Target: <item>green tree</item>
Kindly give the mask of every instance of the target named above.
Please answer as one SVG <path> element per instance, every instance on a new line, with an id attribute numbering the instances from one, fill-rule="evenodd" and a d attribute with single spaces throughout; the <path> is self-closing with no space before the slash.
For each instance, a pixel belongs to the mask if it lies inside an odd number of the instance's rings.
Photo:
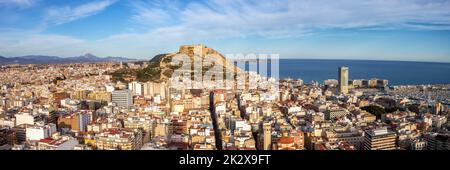
<path id="1" fill-rule="evenodd" d="M 361 108 L 361 109 L 366 111 L 376 116 L 377 119 L 381 119 L 381 116 L 385 114 L 386 114 L 386 110 L 379 106 L 371 105 L 372 106 L 368 106 Z"/>

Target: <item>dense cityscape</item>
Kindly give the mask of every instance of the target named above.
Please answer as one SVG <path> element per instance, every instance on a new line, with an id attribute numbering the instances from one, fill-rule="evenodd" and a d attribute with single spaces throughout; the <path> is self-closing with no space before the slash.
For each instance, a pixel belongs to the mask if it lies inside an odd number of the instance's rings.
<path id="1" fill-rule="evenodd" d="M 151 67 L 162 68 L 160 64 L 153 67 L 151 62 L 131 61 L 127 62 L 110 62 L 59 64 L 2 65 L 0 71 L 0 150 L 7 150 L 450 150 L 450 125 L 447 120 L 449 114 L 450 84 L 389 86 L 389 80 L 370 78 L 364 79 L 353 79 L 348 75 L 353 69 L 345 66 L 336 68 L 336 79 L 320 80 L 305 83 L 300 79 L 285 78 L 277 80 L 266 78 L 270 83 L 278 85 L 276 89 L 269 88 L 243 89 L 233 87 L 217 89 L 214 85 L 197 89 L 177 88 L 170 83 L 170 79 L 147 79 L 137 76 L 121 76 L 119 81 L 114 73 Z M 246 71 L 249 82 L 266 83 L 260 75 Z M 206 49 L 206 46 L 181 46 L 179 53 L 192 54 L 192 48 Z"/>

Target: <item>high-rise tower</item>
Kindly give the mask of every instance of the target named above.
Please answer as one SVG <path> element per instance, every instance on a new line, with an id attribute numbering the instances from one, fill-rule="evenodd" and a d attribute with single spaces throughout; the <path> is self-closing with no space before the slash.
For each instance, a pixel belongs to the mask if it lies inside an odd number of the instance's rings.
<path id="1" fill-rule="evenodd" d="M 271 134 L 271 124 L 269 123 L 264 123 L 263 126 L 263 150 L 271 150 L 271 141 L 272 143 Z"/>
<path id="2" fill-rule="evenodd" d="M 347 67 L 339 67 L 339 92 L 342 94 L 346 94 L 348 93 L 348 89 L 349 73 L 349 68 Z"/>

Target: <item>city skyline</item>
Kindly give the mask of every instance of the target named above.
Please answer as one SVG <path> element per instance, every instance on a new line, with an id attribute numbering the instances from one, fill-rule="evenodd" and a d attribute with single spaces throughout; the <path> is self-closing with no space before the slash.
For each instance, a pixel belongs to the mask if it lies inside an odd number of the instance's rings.
<path id="1" fill-rule="evenodd" d="M 44 64 L 13 64 L 0 67 L 0 150 L 209 150 L 234 150 L 249 151 L 272 150 L 298 150 L 449 150 L 450 136 L 450 124 L 448 120 L 450 112 L 450 84 L 438 84 L 426 79 L 429 84 L 408 84 L 395 85 L 396 77 L 371 78 L 370 73 L 363 76 L 354 73 L 372 71 L 368 65 L 360 62 L 359 67 L 350 62 L 342 63 L 332 62 L 338 66 L 330 66 L 324 60 L 311 71 L 318 81 L 321 67 L 333 67 L 333 75 L 339 79 L 327 79 L 322 82 L 287 78 L 277 79 L 278 67 L 288 68 L 273 60 L 270 61 L 270 70 L 264 70 L 266 61 L 257 60 L 255 64 L 250 64 L 255 59 L 247 58 L 234 64 L 214 49 L 201 45 L 183 45 L 178 51 L 160 55 L 149 61 L 111 61 L 88 63 Z M 416 65 L 399 64 L 420 71 L 426 70 L 428 64 L 439 72 L 425 74 L 438 78 L 448 75 L 443 71 L 449 64 L 416 63 L 423 70 L 415 69 Z M 386 66 L 382 61 L 376 70 L 398 67 L 390 62 Z M 207 62 L 194 64 L 188 61 L 194 58 Z M 410 72 L 414 80 L 421 77 L 418 72 Z M 250 63 L 248 68 L 238 68 L 239 63 Z M 189 156 L 178 163 L 184 165 Z M 213 161 L 211 157 L 207 167 L 211 166 Z M 402 74 L 401 79 L 410 79 Z"/>
<path id="2" fill-rule="evenodd" d="M 351 1 L 338 3 L 333 1 L 266 1 L 262 3 L 251 1 L 128 1 L 115 0 L 78 1 L 6 0 L 0 2 L 0 13 L 5 19 L 0 20 L 0 56 L 11 57 L 27 55 L 46 55 L 68 57 L 91 53 L 102 57 L 111 56 L 123 56 L 139 59 L 149 59 L 158 54 L 173 51 L 181 44 L 205 44 L 224 53 L 279 53 L 281 58 L 318 59 L 348 59 L 450 62 L 450 50 L 447 46 L 450 42 L 450 1 Z"/>
<path id="3" fill-rule="evenodd" d="M 186 0 L 0 0 L 0 153 L 5 163 L 15 167 L 19 166 L 64 168 L 74 163 L 85 168 L 90 163 L 104 169 L 110 166 L 121 169 L 148 167 L 211 169 L 220 168 L 259 168 L 326 167 L 365 168 L 354 163 L 373 164 L 385 169 L 388 162 L 401 168 L 422 166 L 429 169 L 434 165 L 444 165 L 448 158 L 438 153 L 450 151 L 450 0 Z M 338 156 L 330 151 L 340 152 Z"/>

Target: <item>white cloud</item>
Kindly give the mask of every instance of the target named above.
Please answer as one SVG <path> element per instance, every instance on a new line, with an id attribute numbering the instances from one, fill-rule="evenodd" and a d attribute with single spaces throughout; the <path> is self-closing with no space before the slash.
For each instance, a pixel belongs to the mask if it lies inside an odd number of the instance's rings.
<path id="1" fill-rule="evenodd" d="M 338 1 L 334 0 L 268 0 L 263 2 L 254 0 L 232 0 L 190 1 L 185 4 L 175 1 L 149 1 L 132 1 L 130 6 L 135 15 L 131 17 L 131 30 L 141 30 L 138 32 L 114 35 L 104 39 L 96 41 L 95 45 L 99 46 L 99 53 L 105 54 L 112 53 L 116 55 L 126 55 L 138 57 L 148 56 L 153 51 L 170 47 L 185 43 L 203 42 L 209 40 L 255 36 L 266 38 L 286 38 L 315 35 L 314 29 L 347 29 L 382 30 L 391 29 L 450 30 L 450 16 L 450 5 L 450 1 L 394 0 L 369 0 L 365 1 L 355 0 Z"/>
<path id="2" fill-rule="evenodd" d="M 83 18 L 93 15 L 94 15 L 112 5 L 117 1 L 115 0 L 99 0 L 101 1 L 96 1 L 88 3 L 73 7 L 69 6 L 59 7 L 55 7 L 48 9 L 47 14 L 45 19 L 47 24 L 54 25 L 52 24 L 57 25 L 66 23 Z"/>
<path id="3" fill-rule="evenodd" d="M 4 56 L 11 56 L 32 55 L 37 54 L 50 55 L 65 56 L 69 56 L 80 55 L 79 51 L 86 42 L 82 40 L 67 36 L 56 35 L 46 34 L 42 34 L 34 32 L 29 32 L 21 30 L 11 30 L 9 31 L 0 33 L 0 54 Z"/>
<path id="4" fill-rule="evenodd" d="M 36 4 L 36 2 L 39 0 L 0 0 L 0 7 L 13 7 L 26 8 L 31 7 Z"/>
<path id="5" fill-rule="evenodd" d="M 133 30 L 128 33 L 117 34 L 103 39 L 94 41 L 83 40 L 71 37 L 36 33 L 29 33 L 20 38 L 5 34 L 0 34 L 0 55 L 49 54 L 70 56 L 82 54 L 88 52 L 101 56 L 109 56 L 152 57 L 153 53 L 170 52 L 180 44 L 202 42 L 209 40 L 255 36 L 266 38 L 287 38 L 315 34 L 315 29 L 357 29 L 370 30 L 403 29 L 426 30 L 450 30 L 450 0 L 303 0 L 236 0 L 186 1 L 148 0 L 146 1 L 128 1 L 130 9 L 134 15 L 130 17 L 131 24 L 124 30 Z M 58 25 L 96 14 L 117 1 L 95 1 L 90 3 L 78 6 L 54 7 L 49 10 L 46 20 L 48 24 Z"/>
<path id="6" fill-rule="evenodd" d="M 142 24 L 147 26 L 151 26 L 151 25 L 147 25 L 145 24 L 149 22 L 147 21 L 152 21 L 152 25 L 156 24 L 159 24 L 167 22 L 167 20 L 171 20 L 174 18 L 172 17 L 170 12 L 167 11 L 172 10 L 176 10 L 176 6 L 174 4 L 167 1 L 131 1 L 130 5 L 131 9 L 133 9 L 134 14 L 131 18 L 134 22 L 138 23 L 142 23 Z"/>
<path id="7" fill-rule="evenodd" d="M 339 1 L 333 0 L 268 0 L 263 2 L 251 0 L 213 0 L 208 2 L 189 1 L 187 5 L 172 5 L 172 8 L 165 9 L 160 7 L 168 3 L 165 1 L 151 1 L 151 4 L 136 3 L 132 6 L 135 8 L 136 14 L 133 21 L 137 24 L 144 25 L 153 25 L 158 24 L 176 26 L 185 28 L 185 30 L 179 30 L 187 33 L 198 30 L 204 30 L 209 35 L 222 32 L 227 29 L 231 36 L 248 36 L 255 35 L 264 37 L 273 35 L 276 36 L 293 36 L 319 28 L 365 28 L 369 27 L 407 29 L 438 29 L 448 30 L 450 25 L 450 1 L 434 0 L 436 1 L 414 0 L 368 0 L 364 1 L 356 0 Z M 219 36 L 228 36 L 221 34 L 215 34 Z"/>

